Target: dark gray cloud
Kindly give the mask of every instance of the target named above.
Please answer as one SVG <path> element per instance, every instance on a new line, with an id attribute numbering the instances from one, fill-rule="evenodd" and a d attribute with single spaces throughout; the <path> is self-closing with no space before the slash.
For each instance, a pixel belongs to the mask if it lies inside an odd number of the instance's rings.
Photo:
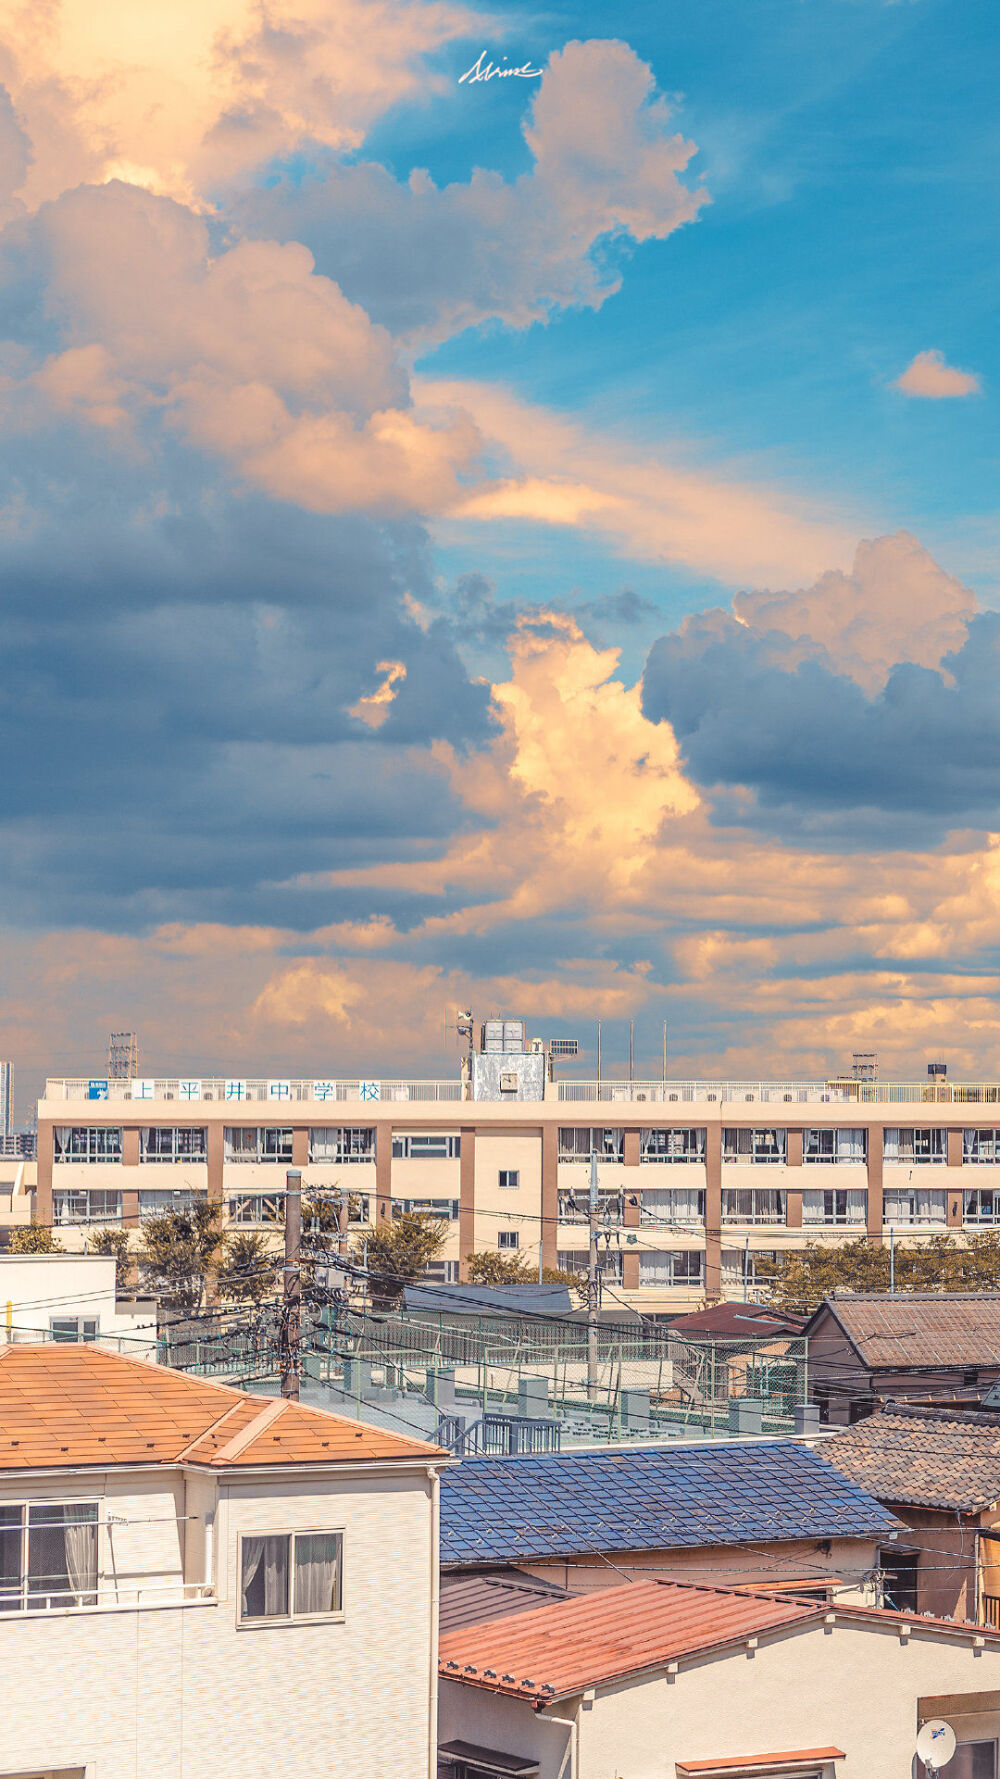
<path id="1" fill-rule="evenodd" d="M 688 772 L 704 787 L 746 787 L 755 793 L 754 821 L 780 831 L 822 832 L 845 843 L 911 844 L 918 834 L 925 845 L 951 827 L 996 825 L 1000 810 L 1000 614 L 983 613 L 971 620 L 964 645 L 943 659 L 941 671 L 904 662 L 891 668 L 883 689 L 869 696 L 856 681 L 802 655 L 792 638 L 761 633 L 718 610 L 688 620 L 681 632 L 659 638 L 650 651 L 643 679 L 643 709 L 651 720 L 669 720 L 676 731 Z M 715 819 L 747 819 L 746 798 L 718 799 Z"/>

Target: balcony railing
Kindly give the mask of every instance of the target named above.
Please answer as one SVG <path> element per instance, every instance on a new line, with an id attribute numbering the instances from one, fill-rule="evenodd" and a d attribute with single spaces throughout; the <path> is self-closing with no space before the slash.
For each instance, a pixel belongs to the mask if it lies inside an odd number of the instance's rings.
<path id="1" fill-rule="evenodd" d="M 80 1611 L 112 1608 L 161 1607 L 216 1600 L 215 1584 L 173 1582 L 130 1585 L 105 1581 L 95 1589 L 77 1593 L 65 1588 L 46 1594 L 33 1592 L 27 1597 L 22 1589 L 0 1590 L 0 1626 L 14 1616 L 60 1611 Z"/>

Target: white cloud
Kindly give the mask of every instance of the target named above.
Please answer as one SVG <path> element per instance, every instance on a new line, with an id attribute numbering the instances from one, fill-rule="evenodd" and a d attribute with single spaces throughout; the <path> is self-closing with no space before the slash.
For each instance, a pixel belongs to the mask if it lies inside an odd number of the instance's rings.
<path id="1" fill-rule="evenodd" d="M 978 375 L 948 365 L 941 351 L 930 349 L 917 354 L 893 386 L 907 396 L 932 399 L 960 398 L 981 393 L 981 383 Z"/>

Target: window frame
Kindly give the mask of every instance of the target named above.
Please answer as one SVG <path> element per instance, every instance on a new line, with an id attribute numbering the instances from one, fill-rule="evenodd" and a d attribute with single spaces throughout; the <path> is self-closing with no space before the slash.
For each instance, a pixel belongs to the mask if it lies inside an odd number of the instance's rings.
<path id="1" fill-rule="evenodd" d="M 289 1529 L 262 1529 L 237 1532 L 237 1549 L 235 1602 L 236 1630 L 256 1630 L 298 1623 L 328 1624 L 345 1622 L 344 1557 L 346 1526 L 301 1526 Z M 244 1617 L 242 1612 L 243 1586 L 243 1545 L 247 1538 L 285 1538 L 288 1542 L 288 1595 L 289 1609 L 286 1613 L 257 1617 Z M 329 1612 L 299 1613 L 295 1611 L 295 1584 L 294 1543 L 298 1537 L 335 1537 L 339 1542 L 337 1565 L 338 1606 Z"/>
<path id="2" fill-rule="evenodd" d="M 498 1190 L 520 1190 L 520 1168 L 503 1168 L 498 1170 Z"/>
<path id="3" fill-rule="evenodd" d="M 454 1133 L 411 1132 L 394 1134 L 392 1140 L 392 1160 L 425 1160 L 436 1161 L 461 1159 L 461 1135 Z M 421 1145 L 440 1144 L 441 1148 L 436 1152 L 431 1148 L 418 1148 L 415 1153 L 413 1147 L 414 1142 Z"/>
<path id="4" fill-rule="evenodd" d="M 53 1165 L 76 1164 L 90 1165 L 97 1164 L 121 1165 L 123 1158 L 123 1126 L 100 1125 L 96 1126 L 53 1126 Z M 117 1148 L 109 1144 L 99 1144 L 96 1139 L 117 1137 Z M 76 1141 L 81 1135 L 86 1138 L 85 1153 L 78 1152 Z M 64 1139 L 69 1145 L 64 1149 L 60 1147 Z M 65 1138 L 60 1137 L 60 1132 L 65 1133 Z"/>
<path id="5" fill-rule="evenodd" d="M 803 1165 L 867 1165 L 867 1127 L 826 1126 L 803 1128 Z M 861 1135 L 861 1154 L 841 1153 L 841 1138 L 854 1138 Z M 809 1153 L 809 1139 L 819 1139 L 818 1152 Z M 829 1153 L 822 1152 L 822 1143 L 825 1138 L 830 1138 Z"/>
<path id="6" fill-rule="evenodd" d="M 121 1223 L 123 1218 L 123 1202 L 122 1189 L 83 1186 L 71 1187 L 53 1186 L 52 1224 L 59 1228 L 104 1223 Z M 86 1200 L 86 1210 L 81 1214 L 65 1214 L 65 1206 L 63 1202 L 68 1199 Z M 92 1200 L 98 1195 L 118 1201 L 115 1209 L 98 1211 L 92 1208 Z"/>
<path id="7" fill-rule="evenodd" d="M 760 1127 L 739 1126 L 722 1128 L 722 1162 L 729 1165 L 774 1165 L 787 1163 L 788 1141 L 787 1127 Z M 766 1139 L 771 1138 L 775 1139 L 773 1149 Z"/>
<path id="8" fill-rule="evenodd" d="M 705 1165 L 707 1149 L 707 1127 L 647 1127 L 640 1130 L 640 1164 L 658 1165 L 663 1164 L 696 1164 Z M 674 1138 L 683 1140 L 672 1145 L 669 1140 Z"/>
<path id="9" fill-rule="evenodd" d="M 55 1612 L 93 1609 L 99 1602 L 101 1578 L 101 1497 L 70 1500 L 23 1497 L 19 1500 L 0 1503 L 3 1509 L 20 1509 L 20 1567 L 19 1604 L 0 1605 L 0 1625 L 15 1614 L 39 1613 L 49 1616 Z M 94 1550 L 94 1587 L 73 1601 L 63 1598 L 57 1606 L 34 1603 L 29 1596 L 31 1511 L 37 1509 L 93 1509 L 93 1518 L 74 1523 L 91 1524 L 95 1527 Z M 56 1591 L 44 1597 L 48 1599 L 58 1596 Z M 11 1526 L 3 1526 L 0 1531 L 12 1530 Z M 36 1525 L 36 1530 L 44 1529 Z"/>
<path id="10" fill-rule="evenodd" d="M 53 1344 L 81 1344 L 91 1341 L 96 1341 L 100 1336 L 100 1316 L 49 1315 L 49 1333 Z M 76 1331 L 73 1335 L 57 1334 L 56 1330 L 58 1325 L 67 1326 L 71 1323 L 75 1324 Z M 92 1329 L 91 1334 L 86 1332 L 87 1328 Z"/>
<path id="11" fill-rule="evenodd" d="M 310 1125 L 308 1133 L 308 1157 L 310 1165 L 322 1165 L 339 1166 L 365 1164 L 374 1165 L 376 1161 L 377 1134 L 375 1126 L 328 1126 Z M 333 1153 L 317 1153 L 316 1139 L 322 1134 L 328 1136 L 336 1131 L 339 1139 L 336 1145 L 324 1144 L 324 1148 L 336 1149 Z"/>
<path id="12" fill-rule="evenodd" d="M 520 1231 L 516 1229 L 502 1229 L 497 1231 L 497 1245 L 498 1251 L 507 1252 L 520 1252 Z"/>
<path id="13" fill-rule="evenodd" d="M 624 1163 L 624 1127 L 593 1127 L 559 1126 L 557 1134 L 557 1160 L 562 1165 L 588 1165 L 595 1153 L 599 1163 Z M 586 1138 L 585 1144 L 581 1145 L 576 1141 L 580 1138 Z"/>
<path id="14" fill-rule="evenodd" d="M 892 1127 L 886 1126 L 883 1131 L 883 1160 L 891 1166 L 947 1165 L 947 1129 L 943 1127 L 924 1126 L 914 1127 Z M 927 1139 L 927 1153 L 919 1153 L 919 1139 Z M 894 1132 L 895 1138 L 895 1153 L 890 1151 L 889 1138 Z M 904 1135 L 910 1138 L 909 1153 L 904 1152 Z"/>
<path id="15" fill-rule="evenodd" d="M 139 1128 L 139 1163 L 146 1165 L 165 1165 L 176 1164 L 207 1165 L 208 1155 L 208 1126 L 184 1125 L 180 1126 L 144 1126 Z M 169 1153 L 149 1153 L 148 1140 L 155 1133 L 160 1137 L 170 1134 L 171 1142 Z M 200 1152 L 179 1153 L 178 1139 L 184 1136 L 194 1137 L 199 1134 L 202 1140 Z"/>

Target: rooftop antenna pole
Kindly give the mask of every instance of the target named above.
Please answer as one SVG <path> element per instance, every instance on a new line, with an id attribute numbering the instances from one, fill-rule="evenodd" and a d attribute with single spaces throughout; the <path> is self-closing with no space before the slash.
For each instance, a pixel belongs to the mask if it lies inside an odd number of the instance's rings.
<path id="1" fill-rule="evenodd" d="M 598 1355 L 598 1321 L 600 1305 L 601 1283 L 598 1261 L 599 1207 L 598 1164 L 596 1151 L 592 1150 L 591 1159 L 588 1206 L 589 1248 L 587 1297 L 587 1400 L 592 1403 L 597 1400 L 599 1380 Z"/>
<path id="2" fill-rule="evenodd" d="M 600 1098 L 600 1090 L 602 1078 L 602 1023 L 598 1019 L 597 1026 L 597 1074 L 598 1098 Z"/>
<path id="3" fill-rule="evenodd" d="M 630 1019 L 629 1024 L 629 1082 L 631 1087 L 634 1080 L 634 1019 Z"/>
<path id="4" fill-rule="evenodd" d="M 664 1019 L 663 1025 L 662 1054 L 663 1088 L 665 1094 L 667 1085 L 667 1023 Z"/>
<path id="5" fill-rule="evenodd" d="M 283 1307 L 280 1344 L 280 1387 L 282 1398 L 298 1401 L 301 1334 L 301 1280 L 299 1254 L 301 1239 L 301 1170 L 289 1170 L 286 1175 L 283 1284 Z"/>
<path id="6" fill-rule="evenodd" d="M 895 1289 L 895 1266 L 894 1243 L 894 1227 L 890 1224 L 890 1295 L 894 1295 Z"/>

